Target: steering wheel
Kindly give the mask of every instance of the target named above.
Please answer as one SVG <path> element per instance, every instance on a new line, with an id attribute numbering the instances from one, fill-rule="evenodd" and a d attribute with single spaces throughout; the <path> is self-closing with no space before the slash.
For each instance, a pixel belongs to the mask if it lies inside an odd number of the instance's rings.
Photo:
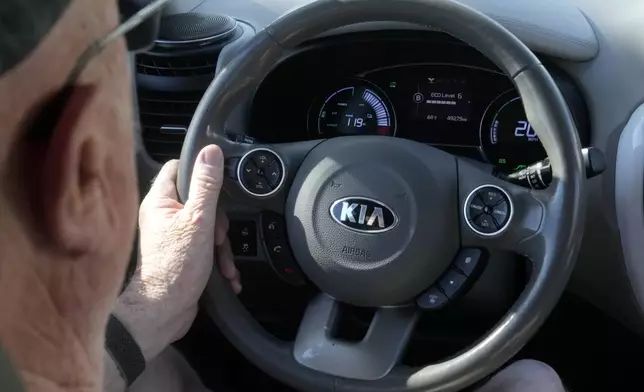
<path id="1" fill-rule="evenodd" d="M 248 312 L 218 273 L 213 273 L 203 297 L 206 310 L 224 334 L 248 359 L 272 376 L 302 391 L 450 391 L 463 389 L 497 369 L 517 353 L 542 324 L 558 300 L 571 274 L 581 239 L 584 201 L 584 179 L 580 142 L 569 110 L 552 77 L 530 50 L 503 26 L 469 7 L 450 0 L 321 0 L 293 11 L 259 32 L 243 51 L 212 82 L 199 105 L 188 132 L 181 156 L 178 190 L 182 200 L 187 198 L 193 163 L 202 146 L 218 144 L 227 158 L 240 156 L 239 181 L 226 179 L 224 189 L 235 202 L 284 214 L 289 242 L 298 265 L 321 292 L 307 307 L 294 342 L 281 342 L 266 332 Z M 266 145 L 235 143 L 225 135 L 224 125 L 229 113 L 256 90 L 257 86 L 288 50 L 331 29 L 371 20 L 407 22 L 442 30 L 476 48 L 497 65 L 513 81 L 520 94 L 526 113 L 549 157 L 553 170 L 553 181 L 547 190 L 536 191 L 512 185 L 462 158 L 413 141 L 380 136 L 352 136 L 294 143 Z M 502 248 L 521 254 L 532 260 L 532 273 L 526 288 L 502 320 L 470 348 L 442 362 L 414 368 L 398 364 L 418 316 L 413 298 L 434 284 L 447 269 L 459 249 L 474 247 Z M 363 342 L 350 343 L 334 339 L 330 332 L 338 316 L 338 302 L 378 308 Z M 270 191 L 244 189 L 241 166 L 259 151 L 276 162 L 277 171 Z M 500 225 L 490 231 L 482 221 L 475 227 L 471 221 L 472 198 L 485 188 L 505 203 L 503 219 L 493 220 Z"/>

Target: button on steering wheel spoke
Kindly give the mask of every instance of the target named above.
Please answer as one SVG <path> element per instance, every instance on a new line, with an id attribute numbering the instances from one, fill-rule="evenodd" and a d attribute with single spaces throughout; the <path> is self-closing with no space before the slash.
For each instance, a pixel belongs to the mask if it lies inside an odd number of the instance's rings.
<path id="1" fill-rule="evenodd" d="M 546 205 L 552 197 L 549 190 L 536 191 L 517 186 L 504 181 L 462 159 L 457 159 L 459 167 L 459 194 L 461 206 L 461 219 L 462 247 L 481 247 L 511 250 L 520 254 L 531 256 L 536 248 L 531 245 L 533 241 L 539 239 L 545 217 Z"/>
<path id="2" fill-rule="evenodd" d="M 321 140 L 276 144 L 248 144 L 233 142 L 222 136 L 216 135 L 209 139 L 222 148 L 226 162 L 226 180 L 223 187 L 226 193 L 235 204 L 283 213 L 284 207 L 293 178 L 307 154 L 317 145 L 323 141 Z"/>
<path id="3" fill-rule="evenodd" d="M 240 186 L 249 194 L 256 197 L 268 197 L 276 193 L 284 183 L 285 177 L 285 166 L 284 162 L 277 152 L 269 148 L 263 147 L 254 148 L 248 152 L 239 160 L 237 174 Z"/>

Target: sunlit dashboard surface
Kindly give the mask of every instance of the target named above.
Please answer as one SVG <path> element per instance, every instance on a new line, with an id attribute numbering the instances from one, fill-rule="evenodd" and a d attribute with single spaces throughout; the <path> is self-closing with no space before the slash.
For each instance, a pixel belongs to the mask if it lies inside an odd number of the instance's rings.
<path id="1" fill-rule="evenodd" d="M 536 131 L 527 120 L 520 97 L 508 77 L 480 59 L 481 55 L 468 47 L 452 46 L 448 55 L 434 56 L 444 61 L 420 61 L 406 62 L 384 61 L 380 64 L 359 57 L 354 59 L 355 65 L 346 67 L 336 65 L 344 61 L 342 56 L 337 56 L 342 49 L 336 49 L 335 70 L 326 72 L 310 68 L 310 62 L 308 71 L 322 77 L 311 77 L 311 73 L 295 71 L 298 59 L 285 62 L 259 90 L 254 103 L 252 124 L 253 136 L 271 142 L 280 142 L 357 135 L 376 135 L 404 138 L 435 146 L 453 153 L 494 164 L 499 171 L 512 172 L 547 157 Z M 575 103 L 580 100 L 575 90 L 567 84 L 564 93 Z M 462 51 L 459 62 L 446 61 L 458 51 Z M 577 119 L 583 117 L 585 113 L 573 113 Z M 578 111 L 579 104 L 570 108 Z M 316 68 L 321 68 L 318 58 Z"/>

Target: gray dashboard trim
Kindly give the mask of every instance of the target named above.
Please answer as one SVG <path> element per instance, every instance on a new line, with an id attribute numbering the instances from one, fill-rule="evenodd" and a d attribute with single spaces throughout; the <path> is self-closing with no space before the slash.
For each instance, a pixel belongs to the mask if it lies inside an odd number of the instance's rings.
<path id="1" fill-rule="evenodd" d="M 571 61 L 590 61 L 599 53 L 599 44 L 595 32 L 583 13 L 571 2 L 556 0 L 460 0 L 460 2 L 470 6 L 494 19 L 513 33 L 532 50 L 547 55 Z M 233 1 L 209 0 L 200 6 L 198 11 L 213 10 L 246 20 L 259 30 L 265 27 L 276 18 L 290 10 L 305 6 L 314 0 L 237 0 Z M 397 29 L 415 30 L 427 30 L 428 28 L 402 22 L 366 22 L 346 26 L 322 34 L 322 36 L 362 31 Z"/>
<path id="2" fill-rule="evenodd" d="M 615 204 L 623 254 L 630 281 L 639 307 L 643 310 L 644 298 L 644 264 L 643 260 L 644 250 L 644 118 L 644 104 L 636 109 L 623 130 L 619 140 L 616 162 L 615 193 Z"/>

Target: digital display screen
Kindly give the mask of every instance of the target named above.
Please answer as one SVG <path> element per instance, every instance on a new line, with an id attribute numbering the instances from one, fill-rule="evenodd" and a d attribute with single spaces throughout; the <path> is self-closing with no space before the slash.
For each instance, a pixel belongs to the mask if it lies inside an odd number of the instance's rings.
<path id="1" fill-rule="evenodd" d="M 467 84 L 465 80 L 443 78 L 427 77 L 426 80 L 419 81 L 416 90 L 410 96 L 412 103 L 409 107 L 410 111 L 409 115 L 417 121 L 422 122 L 426 121 L 428 127 L 431 127 L 431 123 L 444 121 L 453 122 L 467 122 L 470 120 L 471 108 L 471 102 L 470 93 L 467 89 Z"/>
<path id="2" fill-rule="evenodd" d="M 539 139 L 536 131 L 527 120 L 521 99 L 512 91 L 499 96 L 488 108 L 486 116 L 481 125 L 481 142 L 487 158 L 490 162 L 495 164 L 501 171 L 510 172 L 519 170 L 532 163 L 539 161 L 547 155 Z"/>
<path id="3" fill-rule="evenodd" d="M 504 75 L 476 68 L 462 67 L 451 65 L 428 65 L 408 66 L 404 68 L 395 68 L 384 69 L 365 75 L 371 80 L 376 82 L 392 101 L 397 113 L 397 129 L 396 136 L 436 145 L 460 147 L 476 147 L 480 146 L 479 128 L 482 116 L 489 104 L 499 92 L 512 87 L 511 82 Z"/>

